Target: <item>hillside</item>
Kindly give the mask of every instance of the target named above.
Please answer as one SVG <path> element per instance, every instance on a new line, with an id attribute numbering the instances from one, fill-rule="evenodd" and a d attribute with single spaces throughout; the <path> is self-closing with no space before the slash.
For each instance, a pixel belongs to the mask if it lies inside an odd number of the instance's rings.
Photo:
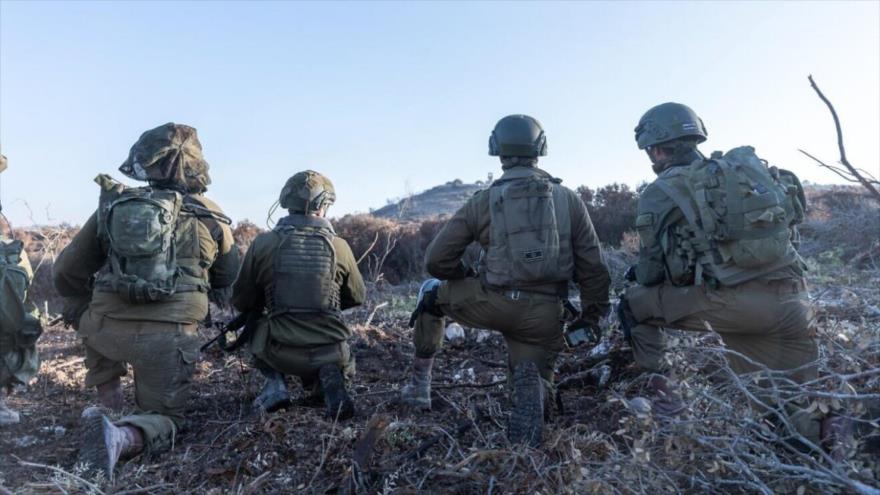
<path id="1" fill-rule="evenodd" d="M 489 180 L 472 183 L 465 183 L 457 179 L 416 194 L 411 195 L 378 209 L 371 211 L 373 216 L 398 220 L 413 221 L 418 221 L 434 217 L 450 216 L 462 206 L 475 192 L 488 186 L 491 181 L 491 174 Z"/>

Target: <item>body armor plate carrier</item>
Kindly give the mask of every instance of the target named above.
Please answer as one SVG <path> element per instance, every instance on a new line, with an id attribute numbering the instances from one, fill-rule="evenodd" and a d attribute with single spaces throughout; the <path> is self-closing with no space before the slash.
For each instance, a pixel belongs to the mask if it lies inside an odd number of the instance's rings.
<path id="1" fill-rule="evenodd" d="M 282 219 L 274 230 L 282 237 L 274 260 L 274 280 L 267 298 L 271 303 L 271 314 L 296 313 L 323 313 L 338 314 L 340 310 L 340 287 L 336 280 L 336 254 L 333 244 L 335 233 L 330 222 L 322 218 L 294 214 Z"/>

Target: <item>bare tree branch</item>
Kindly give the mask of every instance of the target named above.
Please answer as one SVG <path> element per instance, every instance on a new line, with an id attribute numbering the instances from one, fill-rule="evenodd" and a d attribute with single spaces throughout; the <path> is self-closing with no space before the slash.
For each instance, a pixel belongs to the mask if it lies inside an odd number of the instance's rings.
<path id="1" fill-rule="evenodd" d="M 811 74 L 807 77 L 812 87 L 820 98 L 828 107 L 832 115 L 837 133 L 840 156 L 840 163 L 846 167 L 849 174 L 853 177 L 865 187 L 877 201 L 880 201 L 880 193 L 871 182 L 864 178 L 854 166 L 850 164 L 847 158 L 843 140 L 841 125 L 835 109 L 832 104 L 819 88 L 813 79 Z"/>

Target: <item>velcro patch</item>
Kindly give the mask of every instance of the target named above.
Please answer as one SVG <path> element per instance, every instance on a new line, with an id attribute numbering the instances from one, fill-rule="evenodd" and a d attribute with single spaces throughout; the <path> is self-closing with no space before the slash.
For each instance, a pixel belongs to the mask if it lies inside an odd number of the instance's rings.
<path id="1" fill-rule="evenodd" d="M 539 249 L 534 250 L 522 251 L 522 260 L 525 262 L 535 262 L 540 261 L 544 259 L 544 255 L 543 250 Z"/>

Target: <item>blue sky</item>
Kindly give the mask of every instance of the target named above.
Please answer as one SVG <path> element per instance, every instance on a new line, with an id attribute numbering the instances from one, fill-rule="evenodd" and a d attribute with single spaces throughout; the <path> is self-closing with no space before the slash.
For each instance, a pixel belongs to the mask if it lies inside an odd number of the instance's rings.
<path id="1" fill-rule="evenodd" d="M 171 120 L 197 127 L 215 182 L 208 193 L 236 219 L 249 218 L 261 223 L 287 177 L 308 167 L 326 173 L 337 185 L 336 215 L 382 206 L 386 200 L 457 178 L 473 182 L 500 167 L 487 153 L 487 137 L 496 120 L 510 113 L 528 113 L 538 118 L 546 128 L 550 152 L 542 165 L 570 186 L 623 182 L 633 185 L 653 177 L 648 162 L 632 141 L 634 124 L 646 109 L 665 100 L 688 103 L 704 118 L 711 138 L 703 151 L 751 144 L 768 160 L 816 183 L 837 181 L 795 150 L 799 147 L 832 162 L 838 157 L 832 119 L 805 79 L 811 72 L 841 114 L 850 162 L 876 172 L 880 163 L 880 2 L 638 2 L 488 3 L 84 2 L 14 2 L 0 1 L 0 145 L 11 166 L 2 176 L 3 209 L 15 224 L 84 221 L 97 204 L 98 189 L 91 179 L 98 173 L 114 173 L 141 132 Z"/>

